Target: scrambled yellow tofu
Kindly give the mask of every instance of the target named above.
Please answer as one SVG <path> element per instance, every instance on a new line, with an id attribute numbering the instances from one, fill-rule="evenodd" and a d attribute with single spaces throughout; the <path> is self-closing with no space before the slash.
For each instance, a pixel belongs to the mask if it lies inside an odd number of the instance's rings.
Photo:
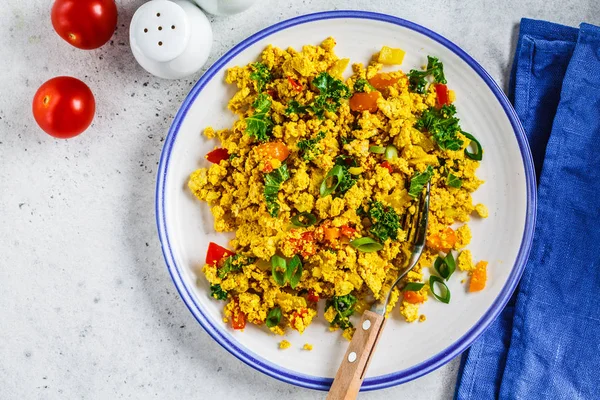
<path id="1" fill-rule="evenodd" d="M 483 218 L 488 214 L 484 205 L 473 206 L 471 195 L 483 182 L 475 176 L 482 154 L 473 136 L 461 130 L 453 103 L 455 94 L 446 88 L 442 64 L 436 59 L 429 60 L 427 70 L 382 72 L 383 62 L 390 65 L 403 58 L 402 50 L 386 48 L 367 64 L 352 64 L 350 78 L 343 79 L 350 60 L 338 58 L 334 52 L 335 40 L 330 37 L 317 46 L 307 45 L 300 50 L 267 47 L 257 62 L 228 69 L 224 80 L 237 88 L 227 107 L 239 117 L 233 126 L 217 130 L 207 126 L 205 136 L 219 139 L 222 145 L 205 156 L 213 165 L 193 171 L 187 184 L 192 193 L 211 207 L 216 232 L 236 232 L 228 251 L 217 246 L 210 249 L 203 272 L 211 287 L 211 297 L 225 301 L 224 319 L 240 330 L 248 323 L 266 326 L 277 335 L 290 328 L 303 332 L 317 315 L 317 302 L 326 301 L 325 317 L 333 330 L 341 329 L 349 340 L 354 332 L 350 317 L 369 308 L 374 301 L 385 297 L 413 251 L 403 221 L 417 212 L 416 203 L 428 181 L 432 184 L 427 246 L 418 264 L 406 277 L 405 282 L 423 282 L 423 268 L 430 268 L 438 255 L 466 247 L 472 238 L 466 223 L 474 211 Z M 394 288 L 387 312 L 397 306 L 407 322 L 426 319 L 418 313 L 420 304 L 427 300 L 428 284 L 410 295 Z M 468 249 L 458 257 L 459 269 L 469 270 L 473 264 Z M 290 347 L 284 339 L 279 348 Z"/>

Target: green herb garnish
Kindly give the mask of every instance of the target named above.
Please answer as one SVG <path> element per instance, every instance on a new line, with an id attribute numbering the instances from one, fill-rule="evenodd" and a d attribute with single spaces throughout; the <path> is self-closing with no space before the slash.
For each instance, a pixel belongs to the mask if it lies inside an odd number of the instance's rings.
<path id="1" fill-rule="evenodd" d="M 271 75 L 269 70 L 266 65 L 260 62 L 256 62 L 251 64 L 251 68 L 255 71 L 250 74 L 250 78 L 256 81 L 256 88 L 259 93 L 263 90 L 267 83 L 271 81 Z"/>
<path id="2" fill-rule="evenodd" d="M 402 290 L 403 291 L 416 291 L 414 292 L 421 290 L 425 284 L 424 283 L 412 282 L 408 282 L 404 287 Z"/>
<path id="3" fill-rule="evenodd" d="M 383 245 L 375 240 L 369 237 L 364 237 L 353 240 L 349 244 L 353 247 L 362 252 L 375 252 L 383 249 Z"/>
<path id="4" fill-rule="evenodd" d="M 438 256 L 434 263 L 434 267 L 440 276 L 447 281 L 454 272 L 456 268 L 456 263 L 451 251 L 443 258 Z"/>
<path id="5" fill-rule="evenodd" d="M 316 155 L 320 154 L 322 150 L 317 147 L 318 143 L 325 137 L 325 133 L 321 131 L 313 138 L 300 140 L 297 145 L 300 150 L 303 154 L 302 155 L 303 159 L 309 161 L 313 159 Z"/>
<path id="6" fill-rule="evenodd" d="M 316 216 L 308 212 L 302 212 L 292 217 L 291 221 L 293 225 L 300 227 L 307 227 L 313 225 L 317 222 L 317 220 Z"/>
<path id="7" fill-rule="evenodd" d="M 270 97 L 264 93 L 260 93 L 252 105 L 256 112 L 251 116 L 245 119 L 247 125 L 246 129 L 246 133 L 258 140 L 263 142 L 268 140 L 273 126 L 273 123 L 269 116 L 267 118 L 267 113 L 270 109 L 272 103 Z"/>
<path id="8" fill-rule="evenodd" d="M 431 292 L 435 298 L 444 303 L 449 304 L 451 296 L 448 288 L 444 282 L 443 279 L 435 275 L 431 275 L 429 281 L 430 288 Z M 436 283 L 441 289 L 437 289 Z"/>
<path id="9" fill-rule="evenodd" d="M 356 92 L 365 92 L 365 87 L 369 87 L 371 91 L 377 90 L 365 79 L 359 78 L 355 83 L 353 88 L 355 93 Z"/>
<path id="10" fill-rule="evenodd" d="M 428 56 L 428 62 L 425 70 L 410 70 L 408 75 L 409 81 L 409 90 L 423 95 L 426 91 L 427 85 L 427 76 L 432 75 L 436 83 L 446 84 L 447 82 L 444 75 L 443 64 L 436 57 Z"/>
<path id="11" fill-rule="evenodd" d="M 285 278 L 289 283 L 294 290 L 301 278 L 303 269 L 303 266 L 299 256 L 295 254 L 287 263 Z"/>
<path id="12" fill-rule="evenodd" d="M 447 186 L 456 188 L 460 188 L 462 185 L 462 180 L 450 172 L 449 171 L 446 181 Z"/>
<path id="13" fill-rule="evenodd" d="M 467 148 L 466 147 L 464 151 L 466 156 L 472 159 L 477 161 L 481 161 L 482 160 L 483 150 L 481 145 L 477 139 L 473 136 L 467 132 L 461 131 L 461 133 L 475 144 L 476 152 L 474 153 L 469 152 Z"/>
<path id="14" fill-rule="evenodd" d="M 279 286 L 284 286 L 287 281 L 290 285 L 294 290 L 301 278 L 303 269 L 302 263 L 298 255 L 293 256 L 289 261 L 282 257 L 274 254 L 271 258 L 272 271 L 272 275 L 274 279 Z"/>
<path id="15" fill-rule="evenodd" d="M 429 165 L 426 170 L 420 173 L 416 171 L 411 179 L 410 184 L 409 192 L 408 193 L 411 197 L 416 198 L 421 192 L 423 188 L 430 180 L 433 175 L 433 168 Z"/>
<path id="16" fill-rule="evenodd" d="M 210 296 L 218 300 L 226 300 L 227 298 L 227 292 L 222 289 L 220 284 L 216 284 L 214 285 L 210 285 L 210 289 L 211 293 Z"/>
<path id="17" fill-rule="evenodd" d="M 276 308 L 271 309 L 267 315 L 266 321 L 265 322 L 267 327 L 271 328 L 276 326 L 279 324 L 282 317 L 282 313 L 280 308 L 278 307 L 274 307 Z"/>
<path id="18" fill-rule="evenodd" d="M 356 183 L 356 179 L 354 179 L 348 170 L 349 167 L 340 165 L 335 165 L 324 178 L 320 187 L 320 193 L 321 197 L 325 197 L 334 193 L 339 196 L 344 194 Z M 331 184 L 327 183 L 331 178 Z"/>
<path id="19" fill-rule="evenodd" d="M 244 256 L 242 255 L 236 254 L 226 258 L 222 266 L 218 270 L 218 274 L 219 278 L 224 279 L 229 272 L 233 272 L 240 271 L 242 267 L 250 264 L 256 260 L 253 258 Z"/>
<path id="20" fill-rule="evenodd" d="M 357 301 L 356 297 L 350 294 L 343 296 L 335 296 L 332 298 L 327 300 L 326 305 L 326 310 L 333 306 L 337 314 L 336 315 L 329 325 L 340 327 L 341 329 L 345 329 L 353 326 L 349 319 L 350 316 L 354 313 L 354 309 Z"/>
<path id="21" fill-rule="evenodd" d="M 389 238 L 396 240 L 400 226 L 400 218 L 393 208 L 384 206 L 380 201 L 372 201 L 369 207 L 368 215 L 372 225 L 369 231 L 369 233 L 377 238 L 382 242 L 384 242 Z"/>
<path id="22" fill-rule="evenodd" d="M 445 105 L 439 109 L 432 107 L 423 112 L 421 116 L 414 126 L 418 129 L 429 133 L 442 150 L 459 150 L 463 144 L 462 140 L 458 138 L 457 133 L 462 131 L 459 123 L 459 119 L 455 117 L 456 109 L 454 105 Z"/>
<path id="23" fill-rule="evenodd" d="M 265 182 L 264 193 L 266 201 L 266 206 L 269 213 L 272 217 L 277 217 L 280 209 L 277 196 L 281 185 L 283 182 L 290 178 L 290 175 L 286 164 L 282 164 L 280 167 L 265 175 Z"/>
<path id="24" fill-rule="evenodd" d="M 285 111 L 286 116 L 287 115 L 294 114 L 305 114 L 310 107 L 301 105 L 298 101 L 294 100 L 291 100 L 288 104 L 288 106 Z"/>
<path id="25" fill-rule="evenodd" d="M 312 84 L 319 90 L 319 94 L 311 104 L 311 110 L 321 119 L 323 119 L 325 111 L 335 112 L 341 106 L 341 100 L 349 98 L 351 93 L 348 87 L 340 80 L 333 77 L 326 72 L 322 72 L 317 77 L 313 79 Z"/>

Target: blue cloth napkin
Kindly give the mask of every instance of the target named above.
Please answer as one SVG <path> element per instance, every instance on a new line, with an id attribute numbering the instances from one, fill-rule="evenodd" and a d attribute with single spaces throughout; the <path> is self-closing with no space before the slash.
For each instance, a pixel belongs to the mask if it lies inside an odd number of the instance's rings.
<path id="1" fill-rule="evenodd" d="M 600 399 L 600 28 L 584 23 L 577 29 L 542 21 L 522 19 L 513 66 L 509 95 L 526 131 L 538 176 L 538 209 L 534 240 L 530 256 L 517 292 L 498 318 L 464 355 L 455 396 L 457 400 L 476 399 Z"/>

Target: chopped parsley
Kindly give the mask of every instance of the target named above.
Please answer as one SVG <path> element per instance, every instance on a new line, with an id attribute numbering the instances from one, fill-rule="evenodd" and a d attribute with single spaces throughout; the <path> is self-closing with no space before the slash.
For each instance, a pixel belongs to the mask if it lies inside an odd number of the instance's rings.
<path id="1" fill-rule="evenodd" d="M 357 301 L 356 297 L 350 294 L 343 296 L 336 296 L 326 301 L 326 310 L 330 308 L 330 307 L 334 307 L 336 314 L 334 318 L 330 323 L 331 326 L 336 326 L 342 329 L 345 329 L 353 326 L 349 319 L 350 316 L 354 313 L 354 309 Z"/>
<path id="2" fill-rule="evenodd" d="M 376 90 L 368 81 L 368 80 L 360 78 L 355 83 L 353 88 L 355 93 L 356 92 L 365 92 L 365 87 L 369 87 L 372 91 Z"/>
<path id="3" fill-rule="evenodd" d="M 429 132 L 434 140 L 442 150 L 459 150 L 463 144 L 463 140 L 457 137 L 457 133 L 462 132 L 459 123 L 459 119 L 455 117 L 456 109 L 454 105 L 445 105 L 439 109 L 432 107 L 423 112 L 421 116 L 414 126 L 419 130 Z"/>
<path id="4" fill-rule="evenodd" d="M 433 175 L 433 168 L 429 165 L 426 170 L 420 173 L 416 171 L 410 182 L 409 195 L 414 198 L 418 196 L 421 192 L 423 188 L 429 181 Z"/>
<path id="5" fill-rule="evenodd" d="M 298 101 L 294 100 L 291 100 L 288 104 L 288 106 L 285 111 L 286 116 L 287 115 L 294 114 L 303 114 L 307 112 L 307 110 L 311 107 L 301 105 Z"/>
<path id="6" fill-rule="evenodd" d="M 256 100 L 252 103 L 252 107 L 255 109 L 255 113 L 251 116 L 245 119 L 247 126 L 246 133 L 258 140 L 263 142 L 268 140 L 273 126 L 273 123 L 269 116 L 267 118 L 267 113 L 270 109 L 272 103 L 270 97 L 266 94 L 262 93 L 257 96 Z"/>
<path id="7" fill-rule="evenodd" d="M 305 139 L 298 142 L 298 147 L 303 154 L 302 155 L 303 159 L 309 161 L 313 159 L 316 155 L 320 154 L 322 150 L 316 146 L 325 136 L 325 133 L 321 131 L 313 138 L 309 139 Z"/>
<path id="8" fill-rule="evenodd" d="M 340 80 L 333 77 L 326 72 L 322 72 L 317 77 L 313 79 L 312 84 L 319 90 L 319 94 L 312 103 L 310 107 L 313 112 L 321 119 L 323 119 L 325 111 L 335 112 L 341 106 L 341 100 L 349 98 L 351 93 L 348 87 Z"/>
<path id="9" fill-rule="evenodd" d="M 269 213 L 272 217 L 277 217 L 280 207 L 277 197 L 280 186 L 283 182 L 290 178 L 290 175 L 286 164 L 282 164 L 280 167 L 265 175 L 265 182 L 264 193 L 266 201 L 266 206 Z"/>
<path id="10" fill-rule="evenodd" d="M 227 298 L 227 292 L 222 289 L 220 284 L 216 284 L 214 285 L 210 285 L 210 289 L 211 293 L 210 296 L 218 300 L 226 300 Z"/>
<path id="11" fill-rule="evenodd" d="M 260 62 L 256 62 L 251 64 L 251 68 L 255 71 L 250 74 L 250 78 L 256 82 L 256 87 L 258 93 L 262 92 L 267 83 L 271 81 L 271 75 L 269 70 L 266 65 Z"/>
<path id="12" fill-rule="evenodd" d="M 224 279 L 229 272 L 233 272 L 240 271 L 244 265 L 248 265 L 254 262 L 256 259 L 237 254 L 230 256 L 224 261 L 222 266 L 218 270 L 218 275 L 220 279 Z"/>
<path id="13" fill-rule="evenodd" d="M 456 188 L 460 188 L 462 185 L 463 181 L 453 174 L 449 172 L 447 176 L 446 182 L 447 186 L 453 187 Z"/>
<path id="14" fill-rule="evenodd" d="M 400 227 L 400 218 L 393 208 L 389 207 L 384 207 L 382 203 L 378 201 L 372 201 L 369 208 L 368 213 L 369 218 L 372 224 L 369 233 L 384 243 L 389 238 L 396 240 L 398 236 L 398 231 Z"/>
<path id="15" fill-rule="evenodd" d="M 428 62 L 425 70 L 410 70 L 408 75 L 409 81 L 409 89 L 414 92 L 421 94 L 425 94 L 427 87 L 427 76 L 432 75 L 435 83 L 447 84 L 444 74 L 443 65 L 436 57 L 428 56 Z"/>

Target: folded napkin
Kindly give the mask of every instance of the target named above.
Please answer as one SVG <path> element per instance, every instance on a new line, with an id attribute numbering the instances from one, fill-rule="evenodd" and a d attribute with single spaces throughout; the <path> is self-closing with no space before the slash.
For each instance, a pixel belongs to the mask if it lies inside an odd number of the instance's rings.
<path id="1" fill-rule="evenodd" d="M 538 210 L 533 246 L 519 288 L 500 316 L 464 355 L 455 395 L 455 399 L 600 399 L 600 59 L 600 28 L 584 23 L 577 29 L 542 21 L 522 19 L 513 66 L 509 94 L 527 134 L 538 176 Z"/>

